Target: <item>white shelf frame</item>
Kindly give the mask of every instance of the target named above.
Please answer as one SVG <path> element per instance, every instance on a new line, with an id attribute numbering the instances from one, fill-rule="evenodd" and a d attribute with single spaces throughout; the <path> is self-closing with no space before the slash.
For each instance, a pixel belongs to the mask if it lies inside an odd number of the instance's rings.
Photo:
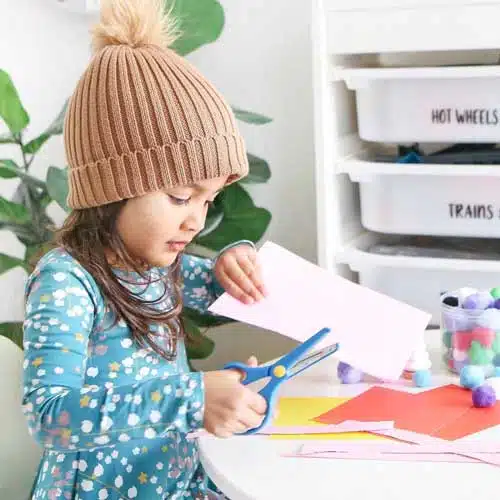
<path id="1" fill-rule="evenodd" d="M 371 175 L 500 176 L 500 166 L 484 165 L 391 164 L 370 161 L 369 145 L 362 142 L 356 134 L 355 118 L 343 116 L 354 111 L 353 93 L 342 80 L 342 73 L 348 68 L 376 66 L 379 54 L 399 54 L 416 52 L 418 56 L 457 52 L 473 59 L 477 58 L 477 51 L 500 52 L 500 31 L 496 25 L 500 15 L 500 0 L 461 0 L 458 6 L 456 0 L 353 0 L 312 0 L 312 30 L 315 145 L 315 170 L 317 209 L 317 263 L 332 272 L 355 279 L 355 275 L 343 262 L 342 256 L 347 246 L 366 232 L 360 224 L 358 181 L 369 181 Z M 346 106 L 345 99 L 352 99 L 352 103 Z"/>

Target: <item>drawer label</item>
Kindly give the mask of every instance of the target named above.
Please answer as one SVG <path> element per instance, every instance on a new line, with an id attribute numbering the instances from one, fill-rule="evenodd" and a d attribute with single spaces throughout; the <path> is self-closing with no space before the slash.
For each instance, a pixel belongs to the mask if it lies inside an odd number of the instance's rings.
<path id="1" fill-rule="evenodd" d="M 470 108 L 435 108 L 431 110 L 431 122 L 434 124 L 447 124 L 470 125 L 481 125 L 492 126 L 499 125 L 500 121 L 500 109 Z"/>
<path id="2" fill-rule="evenodd" d="M 489 220 L 493 219 L 497 217 L 500 218 L 500 212 L 491 204 L 477 204 L 455 203 L 448 203 L 449 217 L 453 219 L 466 219 Z"/>

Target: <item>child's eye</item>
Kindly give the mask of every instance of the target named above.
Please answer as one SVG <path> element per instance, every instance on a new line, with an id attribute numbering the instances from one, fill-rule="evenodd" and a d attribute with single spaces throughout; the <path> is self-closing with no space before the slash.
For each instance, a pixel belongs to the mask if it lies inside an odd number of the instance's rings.
<path id="1" fill-rule="evenodd" d="M 169 197 L 174 204 L 179 205 L 187 205 L 189 202 L 191 198 L 192 197 L 186 198 L 181 198 L 171 195 L 169 195 Z"/>

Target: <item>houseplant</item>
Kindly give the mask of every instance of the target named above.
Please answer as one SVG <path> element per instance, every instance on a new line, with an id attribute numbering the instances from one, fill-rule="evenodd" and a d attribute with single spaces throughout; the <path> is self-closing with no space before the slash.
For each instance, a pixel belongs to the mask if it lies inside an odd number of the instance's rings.
<path id="1" fill-rule="evenodd" d="M 0 230 L 11 231 L 25 247 L 24 257 L 20 258 L 0 253 L 0 275 L 16 267 L 22 267 L 28 274 L 33 268 L 33 257 L 50 247 L 55 225 L 47 210 L 51 202 L 56 202 L 63 210 L 68 211 L 66 200 L 68 188 L 66 167 L 49 166 L 44 180 L 31 174 L 30 168 L 38 152 L 53 137 L 62 133 L 67 102 L 47 129 L 32 139 L 27 137 L 30 117 L 9 74 L 0 68 L 0 117 L 9 131 L 0 136 L 0 179 L 17 179 L 18 186 L 12 199 L 0 198 Z M 256 207 L 244 184 L 268 182 L 271 174 L 266 161 L 249 153 L 250 173 L 247 178 L 225 188 L 208 212 L 206 227 L 197 237 L 188 251 L 203 253 L 216 251 L 231 242 L 239 239 L 260 240 L 269 225 L 272 216 L 265 208 Z M 180 22 L 179 28 L 182 34 L 173 47 L 179 54 L 186 55 L 202 46 L 218 39 L 224 27 L 224 11 L 217 0 L 176 0 L 174 11 Z M 198 341 L 188 348 L 188 355 L 192 360 L 208 357 L 214 348 L 213 343 L 203 332 L 208 328 L 225 323 L 231 320 L 184 309 L 183 316 L 185 326 Z M 0 323 L 0 334 L 10 338 L 22 347 L 22 324 L 18 322 Z M 269 123 L 270 118 L 233 107 L 237 119 L 247 123 L 259 125 Z M 2 159 L 1 145 L 19 147 L 21 161 Z"/>

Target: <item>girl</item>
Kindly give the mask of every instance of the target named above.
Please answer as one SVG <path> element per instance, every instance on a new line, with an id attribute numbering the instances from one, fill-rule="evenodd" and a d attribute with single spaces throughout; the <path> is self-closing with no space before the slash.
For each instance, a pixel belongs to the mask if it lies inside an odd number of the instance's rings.
<path id="1" fill-rule="evenodd" d="M 106 0 L 102 2 L 101 20 L 93 33 L 94 55 L 71 98 L 63 132 L 69 167 L 69 205 L 73 209 L 58 234 L 58 247 L 42 257 L 26 286 L 24 410 L 30 430 L 45 450 L 31 498 L 66 499 L 210 499 L 207 481 L 199 461 L 196 441 L 188 438 L 187 433 L 203 428 L 222 438 L 259 425 L 266 409 L 265 399 L 241 384 L 239 374 L 231 371 L 189 372 L 184 343 L 189 340 L 179 317 L 183 304 L 203 311 L 224 290 L 246 303 L 260 300 L 264 294 L 254 246 L 243 241 L 221 251 L 214 262 L 181 254 L 184 248 L 204 226 L 208 206 L 223 187 L 247 174 L 248 168 L 244 144 L 229 106 L 215 88 L 190 64 L 166 47 L 174 41 L 172 16 L 163 13 L 161 0 Z"/>

